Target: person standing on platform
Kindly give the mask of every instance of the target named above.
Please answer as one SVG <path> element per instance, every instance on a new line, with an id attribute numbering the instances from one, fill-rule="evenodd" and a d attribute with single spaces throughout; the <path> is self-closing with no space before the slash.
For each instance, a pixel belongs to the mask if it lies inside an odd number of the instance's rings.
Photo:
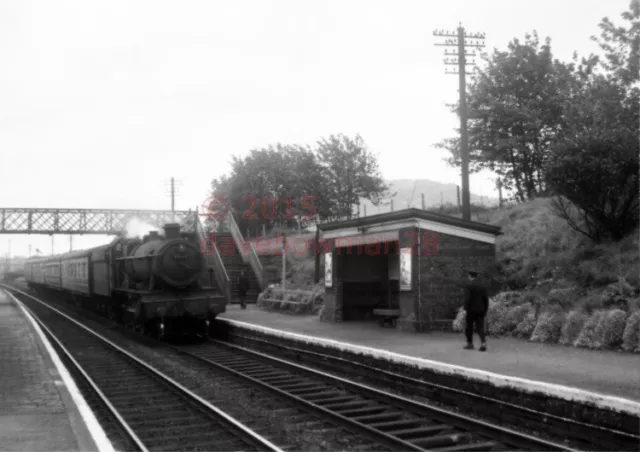
<path id="1" fill-rule="evenodd" d="M 240 304 L 242 309 L 246 309 L 246 305 L 245 301 L 246 295 L 249 289 L 249 283 L 250 285 L 249 279 L 246 274 L 244 270 L 242 270 L 238 279 L 238 289 L 240 300 Z"/>
<path id="2" fill-rule="evenodd" d="M 489 303 L 489 299 L 485 287 L 476 283 L 478 273 L 474 271 L 469 271 L 468 274 L 470 282 L 466 286 L 466 295 L 464 308 L 466 313 L 466 327 L 465 331 L 467 342 L 465 349 L 474 349 L 473 341 L 474 325 L 475 331 L 480 337 L 481 341 L 481 346 L 479 350 L 483 352 L 486 350 L 485 321 Z"/>

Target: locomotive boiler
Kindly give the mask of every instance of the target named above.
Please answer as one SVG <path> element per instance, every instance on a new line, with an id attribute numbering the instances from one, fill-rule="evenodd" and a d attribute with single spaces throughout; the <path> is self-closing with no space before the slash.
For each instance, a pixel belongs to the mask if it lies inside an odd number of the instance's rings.
<path id="1" fill-rule="evenodd" d="M 142 239 L 122 239 L 114 246 L 114 256 L 117 270 L 115 290 L 120 300 L 120 315 L 125 325 L 157 337 L 163 337 L 167 331 L 175 332 L 184 331 L 200 331 L 206 334 L 211 320 L 224 311 L 224 307 L 220 302 L 218 293 L 210 288 L 203 287 L 203 277 L 206 273 L 203 256 L 200 251 L 186 235 L 181 236 L 179 224 L 167 224 L 164 228 L 164 237 L 153 231 Z"/>

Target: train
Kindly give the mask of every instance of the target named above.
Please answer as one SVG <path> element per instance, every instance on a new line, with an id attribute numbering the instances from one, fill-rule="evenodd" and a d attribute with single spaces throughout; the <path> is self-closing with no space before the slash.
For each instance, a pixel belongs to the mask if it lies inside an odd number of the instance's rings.
<path id="1" fill-rule="evenodd" d="M 30 258 L 25 265 L 25 278 L 28 286 L 37 292 L 54 290 L 63 293 L 79 307 L 94 311 L 140 333 L 160 339 L 166 339 L 172 336 L 196 335 L 208 337 L 214 319 L 226 310 L 227 299 L 217 291 L 213 282 L 211 272 L 207 271 L 205 258 L 194 234 L 182 232 L 179 223 L 169 223 L 164 226 L 164 236 L 155 230 L 141 238 L 118 237 L 108 244 L 90 249 L 45 257 Z"/>

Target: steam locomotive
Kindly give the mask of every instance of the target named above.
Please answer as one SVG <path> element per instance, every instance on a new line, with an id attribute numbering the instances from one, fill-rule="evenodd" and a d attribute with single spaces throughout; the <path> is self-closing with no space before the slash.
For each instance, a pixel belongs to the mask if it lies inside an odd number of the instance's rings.
<path id="1" fill-rule="evenodd" d="M 175 335 L 192 334 L 208 336 L 209 326 L 216 316 L 226 311 L 226 299 L 214 289 L 210 272 L 207 272 L 204 256 L 201 252 L 194 234 L 181 233 L 179 224 L 171 223 L 164 226 L 164 237 L 154 230 L 142 238 L 117 238 L 110 244 L 90 249 L 42 258 L 29 259 L 25 265 L 25 276 L 29 287 L 38 290 L 55 290 L 64 292 L 79 306 L 99 313 L 129 328 L 160 339 Z"/>

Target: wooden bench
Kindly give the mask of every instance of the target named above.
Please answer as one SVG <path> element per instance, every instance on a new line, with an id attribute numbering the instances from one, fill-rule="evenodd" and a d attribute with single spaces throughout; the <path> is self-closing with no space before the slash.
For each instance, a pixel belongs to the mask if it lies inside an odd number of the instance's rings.
<path id="1" fill-rule="evenodd" d="M 397 319 L 400 315 L 400 309 L 374 309 L 373 314 L 379 318 L 378 322 L 381 327 L 385 327 L 386 324 L 391 324 L 392 327 L 396 327 L 397 323 Z"/>

